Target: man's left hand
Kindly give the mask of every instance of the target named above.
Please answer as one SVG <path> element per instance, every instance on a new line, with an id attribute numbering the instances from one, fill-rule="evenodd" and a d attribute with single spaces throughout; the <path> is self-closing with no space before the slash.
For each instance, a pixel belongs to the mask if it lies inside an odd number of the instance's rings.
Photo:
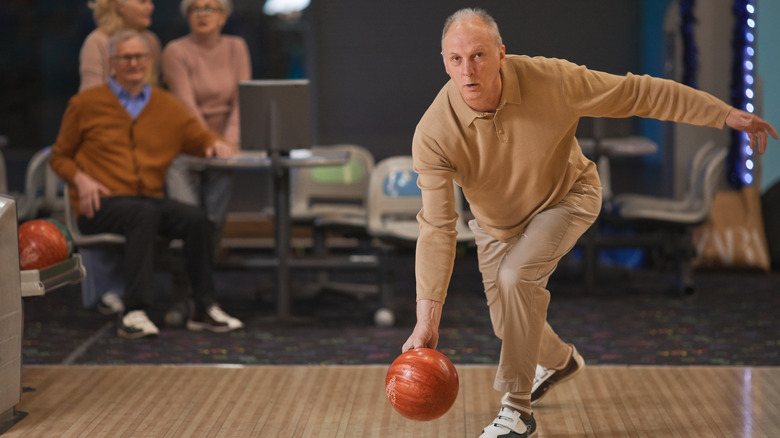
<path id="1" fill-rule="evenodd" d="M 214 142 L 206 151 L 206 157 L 229 158 L 240 152 L 240 148 L 236 145 L 221 139 Z"/>
<path id="2" fill-rule="evenodd" d="M 747 133 L 750 141 L 750 148 L 764 154 L 768 140 L 768 135 L 772 135 L 776 139 L 778 139 L 778 133 L 768 122 L 753 114 L 734 108 L 728 115 L 726 119 L 726 125 L 733 129 L 743 131 Z"/>

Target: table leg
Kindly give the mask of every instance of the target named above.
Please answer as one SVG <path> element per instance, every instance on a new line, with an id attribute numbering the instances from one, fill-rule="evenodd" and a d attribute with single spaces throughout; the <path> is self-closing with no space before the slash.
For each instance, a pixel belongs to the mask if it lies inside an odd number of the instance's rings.
<path id="1" fill-rule="evenodd" d="M 273 170 L 274 177 L 274 199 L 275 215 L 274 234 L 275 254 L 277 259 L 276 298 L 276 315 L 281 320 L 289 320 L 291 315 L 290 277 L 290 238 L 291 233 L 289 203 L 289 170 L 284 166 L 279 166 Z"/>

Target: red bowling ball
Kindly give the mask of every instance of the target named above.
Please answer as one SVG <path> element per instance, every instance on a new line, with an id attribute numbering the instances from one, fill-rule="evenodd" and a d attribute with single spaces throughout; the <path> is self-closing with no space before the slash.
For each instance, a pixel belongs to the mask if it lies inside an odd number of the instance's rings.
<path id="1" fill-rule="evenodd" d="M 54 224 L 45 220 L 39 219 L 27 221 L 18 227 L 19 242 L 19 250 L 20 268 L 23 270 L 39 270 L 63 261 L 68 257 L 68 246 L 66 238 L 60 229 Z"/>
<path id="2" fill-rule="evenodd" d="M 405 417 L 417 421 L 429 421 L 441 417 L 451 408 L 457 396 L 459 388 L 459 380 L 457 372 L 451 361 L 443 354 L 435 350 L 426 348 L 416 348 L 408 351 L 400 355 L 391 365 L 386 376 L 386 395 L 395 410 Z"/>

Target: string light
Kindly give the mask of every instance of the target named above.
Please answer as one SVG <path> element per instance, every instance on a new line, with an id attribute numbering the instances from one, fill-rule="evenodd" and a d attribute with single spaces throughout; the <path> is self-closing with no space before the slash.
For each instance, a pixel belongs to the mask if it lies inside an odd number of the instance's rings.
<path id="1" fill-rule="evenodd" d="M 756 53 L 754 45 L 757 23 L 755 17 L 756 9 L 755 0 L 736 0 L 734 9 L 736 21 L 734 48 L 734 67 L 732 83 L 732 105 L 751 113 L 755 111 L 755 102 L 756 94 L 754 84 L 755 57 Z M 754 180 L 755 163 L 752 159 L 753 152 L 749 146 L 749 137 L 741 132 L 734 132 L 732 136 L 733 142 L 730 157 L 730 167 L 729 178 L 732 184 L 738 188 L 744 185 L 750 185 Z"/>

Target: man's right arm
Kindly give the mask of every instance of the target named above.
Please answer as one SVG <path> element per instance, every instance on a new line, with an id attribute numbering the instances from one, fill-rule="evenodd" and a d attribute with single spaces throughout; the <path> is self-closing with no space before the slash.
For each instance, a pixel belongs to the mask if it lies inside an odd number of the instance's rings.
<path id="1" fill-rule="evenodd" d="M 78 166 L 74 157 L 83 140 L 80 121 L 78 100 L 74 97 L 70 101 L 63 118 L 57 138 L 51 149 L 51 153 L 49 161 L 52 169 L 57 175 L 71 186 L 79 195 L 79 213 L 91 218 L 100 207 L 100 194 L 110 194 L 108 188 L 85 173 Z"/>

